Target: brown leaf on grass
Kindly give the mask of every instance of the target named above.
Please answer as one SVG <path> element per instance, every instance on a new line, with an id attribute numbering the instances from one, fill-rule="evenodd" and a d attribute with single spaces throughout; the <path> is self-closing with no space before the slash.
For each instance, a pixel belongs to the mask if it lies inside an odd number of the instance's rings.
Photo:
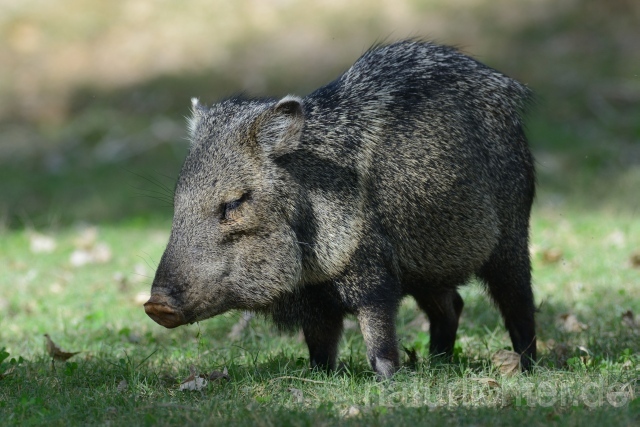
<path id="1" fill-rule="evenodd" d="M 77 354 L 81 352 L 66 352 L 61 350 L 52 340 L 48 334 L 44 334 L 46 341 L 46 348 L 48 353 L 54 360 L 59 361 L 65 361 Z"/>
<path id="2" fill-rule="evenodd" d="M 636 251 L 631 255 L 630 260 L 631 266 L 635 268 L 640 268 L 640 251 Z"/>
<path id="3" fill-rule="evenodd" d="M 8 376 L 12 374 L 16 367 L 16 365 L 13 365 L 3 373 L 0 373 L 0 380 L 1 380 Z"/>
<path id="4" fill-rule="evenodd" d="M 211 381 L 216 381 L 224 379 L 228 382 L 230 381 L 230 376 L 229 376 L 227 367 L 225 367 L 222 372 L 218 371 L 212 371 L 208 378 Z"/>
<path id="5" fill-rule="evenodd" d="M 503 375 L 511 376 L 516 374 L 521 371 L 520 362 L 521 356 L 517 353 L 512 351 L 504 350 L 498 350 L 492 357 L 492 362 L 499 370 Z"/>
<path id="6" fill-rule="evenodd" d="M 631 310 L 626 310 L 622 315 L 622 324 L 626 327 L 630 329 L 634 329 L 634 330 L 639 328 L 639 325 L 634 314 Z"/>
<path id="7" fill-rule="evenodd" d="M 580 345 L 579 344 L 576 348 L 581 351 L 588 355 L 590 355 L 591 354 L 589 350 L 584 346 Z"/>
<path id="8" fill-rule="evenodd" d="M 568 313 L 564 313 L 559 316 L 558 321 L 559 326 L 566 332 L 580 332 L 588 329 L 588 325 L 585 324 L 579 321 L 577 317 L 573 314 Z"/>
<path id="9" fill-rule="evenodd" d="M 562 251 L 560 249 L 556 248 L 551 248 L 544 250 L 542 253 L 542 259 L 545 263 L 550 264 L 556 263 L 562 259 L 563 255 Z"/>
<path id="10" fill-rule="evenodd" d="M 581 361 L 585 366 L 589 363 L 591 359 L 590 352 L 585 346 L 579 345 L 576 348 L 582 352 L 586 354 L 578 356 L 579 357 Z"/>
<path id="11" fill-rule="evenodd" d="M 194 366 L 192 364 L 190 367 L 190 375 L 186 380 L 182 381 L 179 387 L 179 391 L 198 391 L 202 390 L 206 386 L 208 382 L 205 375 L 201 374 L 198 374 Z"/>

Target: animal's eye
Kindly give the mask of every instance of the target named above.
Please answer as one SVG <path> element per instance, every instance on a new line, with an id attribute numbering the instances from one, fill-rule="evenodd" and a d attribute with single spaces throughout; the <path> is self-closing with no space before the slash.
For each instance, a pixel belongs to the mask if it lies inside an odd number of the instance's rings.
<path id="1" fill-rule="evenodd" d="M 243 194 L 240 198 L 223 204 L 221 209 L 222 215 L 222 220 L 232 220 L 236 219 L 237 210 L 249 197 L 249 192 Z"/>

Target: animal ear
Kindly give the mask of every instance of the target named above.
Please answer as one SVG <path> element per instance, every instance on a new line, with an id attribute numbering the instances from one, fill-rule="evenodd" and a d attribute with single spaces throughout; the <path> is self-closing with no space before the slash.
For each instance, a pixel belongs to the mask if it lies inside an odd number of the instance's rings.
<path id="1" fill-rule="evenodd" d="M 302 105 L 302 101 L 299 97 L 288 95 L 278 101 L 275 105 L 271 107 L 261 116 L 257 134 L 257 139 L 259 144 L 267 154 L 279 156 L 293 151 L 298 147 L 304 122 L 304 114 Z"/>
<path id="2" fill-rule="evenodd" d="M 190 139 L 193 141 L 195 137 L 198 126 L 206 111 L 206 108 L 200 105 L 198 98 L 191 98 L 192 107 L 191 112 L 191 116 L 187 118 L 187 126 Z"/>

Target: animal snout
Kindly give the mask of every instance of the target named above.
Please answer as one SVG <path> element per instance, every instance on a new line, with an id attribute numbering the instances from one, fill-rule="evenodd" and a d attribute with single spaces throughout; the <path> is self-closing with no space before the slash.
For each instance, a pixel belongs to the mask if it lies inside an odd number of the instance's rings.
<path id="1" fill-rule="evenodd" d="M 173 307 L 169 298 L 163 295 L 153 294 L 150 298 L 144 305 L 146 314 L 150 317 L 157 323 L 167 328 L 174 328 L 187 323 L 184 314 L 180 310 Z"/>

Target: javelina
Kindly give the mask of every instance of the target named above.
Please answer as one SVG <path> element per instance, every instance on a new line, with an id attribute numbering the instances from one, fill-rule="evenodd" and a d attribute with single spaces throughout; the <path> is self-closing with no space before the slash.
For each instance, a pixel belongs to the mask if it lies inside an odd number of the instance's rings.
<path id="1" fill-rule="evenodd" d="M 530 210 L 534 194 L 534 166 L 523 129 L 521 114 L 530 92 L 523 85 L 449 47 L 413 40 L 371 48 L 340 78 L 305 97 L 287 96 L 281 99 L 227 99 L 206 109 L 193 99 L 193 115 L 189 123 L 192 145 L 178 179 L 174 197 L 175 211 L 170 239 L 154 278 L 151 297 L 144 309 L 154 321 L 169 328 L 198 321 L 235 309 L 266 313 L 282 328 L 302 327 L 313 367 L 334 368 L 345 314 L 356 314 L 366 343 L 368 360 L 379 377 L 390 377 L 400 364 L 394 322 L 400 299 L 411 294 L 429 317 L 431 329 L 430 353 L 451 355 L 463 302 L 456 289 L 474 275 L 482 280 L 503 315 L 515 351 L 521 354 L 522 367 L 529 370 L 537 352 L 528 240 Z"/>

